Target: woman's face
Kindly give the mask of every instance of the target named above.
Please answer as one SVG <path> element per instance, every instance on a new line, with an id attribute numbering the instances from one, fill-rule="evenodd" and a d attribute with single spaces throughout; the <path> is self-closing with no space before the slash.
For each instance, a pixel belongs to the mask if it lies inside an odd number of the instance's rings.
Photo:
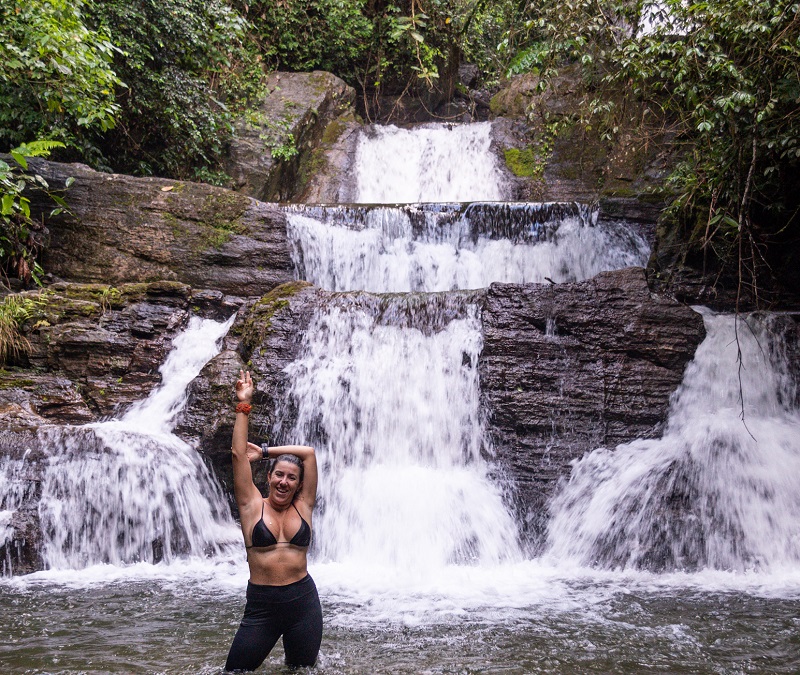
<path id="1" fill-rule="evenodd" d="M 279 461 L 274 467 L 268 478 L 269 488 L 269 496 L 277 504 L 290 504 L 294 497 L 300 486 L 300 469 L 293 463 L 286 461 Z"/>

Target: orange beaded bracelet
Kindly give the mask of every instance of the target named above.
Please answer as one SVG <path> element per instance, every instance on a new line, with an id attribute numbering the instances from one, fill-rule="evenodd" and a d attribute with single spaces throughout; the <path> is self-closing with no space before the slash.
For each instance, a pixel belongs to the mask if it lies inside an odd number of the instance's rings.
<path id="1" fill-rule="evenodd" d="M 252 409 L 252 405 L 248 403 L 241 402 L 237 404 L 235 409 L 236 413 L 244 413 L 245 415 L 249 415 Z"/>

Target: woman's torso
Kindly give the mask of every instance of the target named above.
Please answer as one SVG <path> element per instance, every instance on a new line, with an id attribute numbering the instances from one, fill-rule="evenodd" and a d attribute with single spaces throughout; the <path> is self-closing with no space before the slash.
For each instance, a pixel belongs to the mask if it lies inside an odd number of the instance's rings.
<path id="1" fill-rule="evenodd" d="M 252 518 L 242 519 L 242 528 L 247 548 L 247 555 L 250 572 L 250 581 L 255 584 L 278 586 L 290 584 L 303 579 L 307 574 L 307 552 L 310 541 L 311 513 L 301 501 L 297 500 L 288 508 L 280 512 L 274 510 L 266 498 L 262 502 L 263 511 L 255 513 Z"/>

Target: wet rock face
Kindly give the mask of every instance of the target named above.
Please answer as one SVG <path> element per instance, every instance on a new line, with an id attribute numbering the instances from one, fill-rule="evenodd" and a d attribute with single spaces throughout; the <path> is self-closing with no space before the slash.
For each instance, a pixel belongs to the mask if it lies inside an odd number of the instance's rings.
<path id="1" fill-rule="evenodd" d="M 650 295 L 642 268 L 603 273 L 585 282 L 556 285 L 493 284 L 488 291 L 483 311 L 484 349 L 479 362 L 482 392 L 490 419 L 490 428 L 498 460 L 515 478 L 520 522 L 524 537 L 535 548 L 541 541 L 547 521 L 547 504 L 559 481 L 569 477 L 571 461 L 596 448 L 659 435 L 666 420 L 670 395 L 682 381 L 683 371 L 705 334 L 701 317 L 687 307 Z"/>
<path id="2" fill-rule="evenodd" d="M 496 139 L 518 199 L 536 201 L 590 201 L 610 197 L 642 200 L 645 204 L 655 201 L 663 208 L 663 198 L 653 197 L 663 188 L 664 180 L 676 163 L 676 154 L 671 139 L 656 125 L 648 129 L 640 123 L 645 116 L 642 105 L 627 100 L 618 109 L 627 111 L 616 123 L 619 127 L 612 141 L 603 138 L 597 126 L 588 129 L 574 121 L 574 116 L 584 103 L 586 94 L 579 65 L 565 67 L 540 91 L 541 78 L 533 74 L 521 75 L 507 80 L 491 100 L 490 106 L 496 129 Z"/>
<path id="3" fill-rule="evenodd" d="M 31 573 L 43 569 L 41 546 L 42 537 L 37 505 L 41 495 L 41 478 L 43 467 L 43 457 L 38 436 L 33 429 L 8 430 L 8 424 L 18 416 L 8 414 L 0 402 L 0 417 L 3 421 L 0 431 L 0 474 L 5 482 L 4 510 L 11 511 L 10 518 L 0 516 L 0 576 Z"/>
<path id="4" fill-rule="evenodd" d="M 64 196 L 71 211 L 49 218 L 53 204 L 41 195 L 32 195 L 33 219 L 45 219 L 49 233 L 49 241 L 43 256 L 43 266 L 50 274 L 72 281 L 116 284 L 168 280 L 236 296 L 260 296 L 276 286 L 292 279 L 292 267 L 286 235 L 285 214 L 275 206 L 262 203 L 231 191 L 202 184 L 100 173 L 78 164 L 67 165 L 32 159 L 31 168 L 44 177 L 53 189 L 62 189 L 68 177 L 76 179 Z"/>
<path id="5" fill-rule="evenodd" d="M 541 537 L 546 519 L 546 505 L 559 480 L 569 477 L 571 460 L 595 448 L 660 434 L 666 418 L 670 395 L 681 382 L 684 369 L 704 335 L 702 320 L 693 310 L 650 295 L 641 268 L 605 273 L 585 282 L 550 286 L 498 284 L 474 296 L 483 309 L 484 348 L 479 363 L 483 398 L 490 420 L 490 430 L 499 463 L 516 481 L 520 520 L 526 537 L 533 543 Z M 250 435 L 253 442 L 285 443 L 287 439 L 269 437 L 279 405 L 285 399 L 289 384 L 284 369 L 298 357 L 304 333 L 316 309 L 329 302 L 373 306 L 379 314 L 398 302 L 397 296 L 360 293 L 330 294 L 300 281 L 277 288 L 262 299 L 242 309 L 226 341 L 226 350 L 211 361 L 191 386 L 189 402 L 176 431 L 206 456 L 225 486 L 231 490 L 230 445 L 233 420 L 233 384 L 240 367 L 252 371 L 257 390 L 250 419 Z M 257 483 L 263 479 L 263 467 L 254 466 Z M 291 420 L 292 410 L 283 410 L 283 421 Z M 386 315 L 388 321 L 402 321 L 402 311 L 396 318 Z M 448 307 L 438 308 L 446 317 Z"/>

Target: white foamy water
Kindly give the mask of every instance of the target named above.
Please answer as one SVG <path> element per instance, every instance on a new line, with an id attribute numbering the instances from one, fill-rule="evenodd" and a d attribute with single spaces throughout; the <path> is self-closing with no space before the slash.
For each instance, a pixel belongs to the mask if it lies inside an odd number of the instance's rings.
<path id="1" fill-rule="evenodd" d="M 741 349 L 742 369 L 737 366 L 737 344 L 733 317 L 704 312 L 707 335 L 686 371 L 684 382 L 673 398 L 666 431 L 661 439 L 636 441 L 611 449 L 597 449 L 575 464 L 570 481 L 553 504 L 549 533 L 549 555 L 556 559 L 614 568 L 684 569 L 749 570 L 796 575 L 800 567 L 800 413 L 796 407 L 796 384 L 788 373 L 784 345 L 769 327 L 781 319 L 755 315 L 738 321 L 738 344 Z M 741 422 L 740 375 L 746 425 Z"/>
<path id="2" fill-rule="evenodd" d="M 441 291 L 484 288 L 493 282 L 530 283 L 579 281 L 593 276 L 602 271 L 646 264 L 650 251 L 647 242 L 625 223 L 597 224 L 597 213 L 571 205 L 527 204 L 472 204 L 463 210 L 457 205 L 386 207 L 359 210 L 352 207 L 305 209 L 298 207 L 288 212 L 288 232 L 298 276 L 328 290 L 364 290 L 375 292 Z"/>
<path id="3" fill-rule="evenodd" d="M 374 126 L 361 134 L 356 153 L 355 167 L 357 190 L 356 202 L 377 204 L 433 202 L 494 201 L 503 200 L 502 178 L 491 150 L 491 122 L 462 125 L 433 124 L 409 129 L 401 129 L 394 126 Z"/>
<path id="4" fill-rule="evenodd" d="M 52 452 L 42 477 L 39 511 L 43 536 L 43 558 L 48 569 L 77 569 L 100 563 L 117 565 L 174 560 L 178 556 L 204 556 L 222 552 L 241 540 L 230 519 L 226 499 L 198 453 L 170 432 L 176 414 L 185 403 L 187 385 L 218 350 L 216 344 L 231 324 L 193 318 L 185 332 L 175 340 L 174 347 L 162 369 L 162 384 L 144 401 L 135 405 L 122 419 L 78 427 L 51 427 L 40 430 L 40 441 Z"/>
<path id="5" fill-rule="evenodd" d="M 335 308 L 320 312 L 306 333 L 303 356 L 287 369 L 293 382 L 290 397 L 297 409 L 298 421 L 291 435 L 295 440 L 317 438 L 322 483 L 319 490 L 320 512 L 316 519 L 316 559 L 359 568 L 377 567 L 391 574 L 412 572 L 422 578 L 454 565 L 490 565 L 519 557 L 515 522 L 503 503 L 503 482 L 493 476 L 481 452 L 486 452 L 479 403 L 477 357 L 481 347 L 480 326 L 473 306 L 466 318 L 452 320 L 442 328 L 426 335 L 420 328 L 382 325 L 368 312 Z"/>
<path id="6" fill-rule="evenodd" d="M 516 526 L 504 500 L 508 482 L 487 459 L 475 368 L 481 347 L 478 318 L 473 308 L 462 310 L 463 316 L 434 326 L 418 320 L 383 319 L 335 303 L 309 326 L 301 358 L 289 367 L 298 419 L 292 439 L 317 445 L 321 480 L 310 565 L 326 606 L 336 608 L 328 623 L 345 628 L 391 624 L 418 626 L 476 620 L 500 624 L 542 612 L 583 612 L 627 593 L 680 594 L 744 593 L 763 598 L 800 598 L 800 566 L 797 559 L 797 413 L 788 402 L 795 400 L 794 384 L 782 364 L 780 342 L 770 341 L 765 324 L 752 323 L 760 348 L 749 331 L 740 331 L 745 367 L 743 384 L 752 439 L 741 426 L 731 317 L 706 315 L 708 334 L 676 395 L 664 440 L 635 442 L 611 452 L 596 451 L 579 463 L 551 524 L 551 549 L 542 559 L 524 560 L 517 544 Z M 168 443 L 160 446 L 160 456 L 111 464 L 124 481 L 119 502 L 100 483 L 112 483 L 108 476 L 94 474 L 69 492 L 94 496 L 68 508 L 91 515 L 91 503 L 117 503 L 101 520 L 90 520 L 90 529 L 99 533 L 108 522 L 118 535 L 130 524 L 147 533 L 124 555 L 149 562 L 118 564 L 112 555 L 66 556 L 54 569 L 7 582 L 22 587 L 52 584 L 76 588 L 151 579 L 180 593 L 186 589 L 238 599 L 249 576 L 237 527 L 208 507 L 193 507 L 187 499 L 180 511 L 201 515 L 176 527 L 180 531 L 215 533 L 208 541 L 191 541 L 189 548 L 212 555 L 176 555 L 158 564 L 136 550 L 152 548 L 148 517 L 116 524 L 115 509 L 139 504 L 138 489 L 155 505 L 170 503 L 169 489 L 152 488 L 160 479 L 145 464 L 163 468 L 165 453 L 195 465 Z M 217 490 L 198 473 L 170 466 L 190 486 L 189 493 Z M 637 568 L 655 568 L 653 551 L 686 570 L 655 573 Z M 103 434 L 104 449 L 90 460 L 98 465 L 117 443 Z M 121 551 L 120 542 L 105 541 L 106 550 Z M 671 536 L 665 550 L 658 527 Z M 698 538 L 696 526 L 706 518 L 706 527 Z M 81 545 L 93 552 L 90 536 Z M 129 475 L 145 478 L 132 486 Z"/>

